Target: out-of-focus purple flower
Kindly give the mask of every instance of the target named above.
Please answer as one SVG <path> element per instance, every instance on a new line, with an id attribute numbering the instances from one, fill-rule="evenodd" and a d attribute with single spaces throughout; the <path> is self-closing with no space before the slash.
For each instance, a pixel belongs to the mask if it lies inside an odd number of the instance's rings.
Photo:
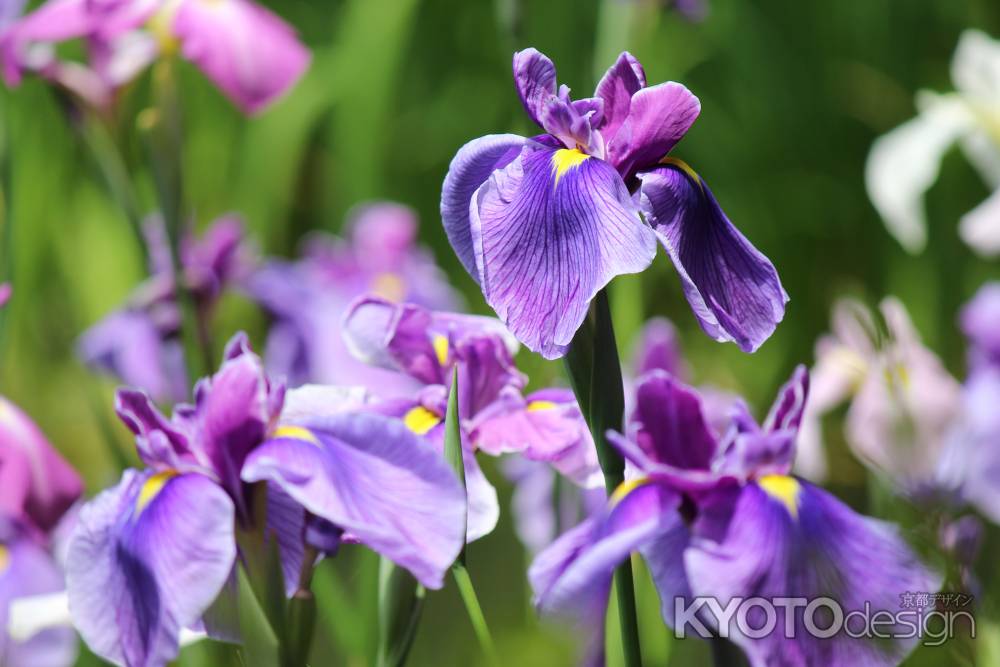
<path id="1" fill-rule="evenodd" d="M 252 115 L 264 109 L 291 88 L 308 66 L 311 56 L 290 27 L 270 11 L 248 0 L 115 0 L 96 2 L 89 0 L 51 0 L 32 13 L 8 26 L 0 35 L 0 56 L 7 85 L 16 86 L 25 72 L 33 72 L 60 83 L 97 106 L 107 106 L 117 88 L 126 83 L 158 56 L 170 56 L 177 52 L 200 68 L 210 80 L 244 112 Z M 54 47 L 60 42 L 78 38 L 86 40 L 90 57 L 89 66 L 58 60 Z"/>
<path id="2" fill-rule="evenodd" d="M 655 369 L 660 369 L 682 379 L 686 377 L 688 373 L 687 366 L 682 356 L 676 330 L 672 323 L 666 318 L 658 317 L 647 321 L 640 332 L 634 348 L 631 367 L 635 377 L 640 377 Z"/>
<path id="3" fill-rule="evenodd" d="M 63 576 L 55 557 L 51 534 L 82 493 L 82 482 L 77 474 L 52 446 L 38 428 L 21 410 L 0 396 L 0 664 L 33 667 L 63 667 L 74 663 L 77 651 L 75 634 L 68 628 L 49 629 L 25 638 L 8 637 L 9 607 L 15 599 L 63 591 Z"/>
<path id="4" fill-rule="evenodd" d="M 408 568 L 428 586 L 435 586 L 462 546 L 462 497 L 458 481 L 441 457 L 395 423 L 370 414 L 338 413 L 349 394 L 311 389 L 300 396 L 289 395 L 286 406 L 284 385 L 270 382 L 242 334 L 230 341 L 220 371 L 196 385 L 194 405 L 178 405 L 171 420 L 162 415 L 143 391 L 120 390 L 117 403 L 119 416 L 136 435 L 137 448 L 147 470 L 127 470 L 120 483 L 83 507 L 69 547 L 67 585 L 73 621 L 92 650 L 115 664 L 162 665 L 176 657 L 180 631 L 196 625 L 230 578 L 237 554 L 234 532 L 237 523 L 246 530 L 266 524 L 266 535 L 275 535 L 286 580 L 293 583 L 301 569 L 307 513 L 332 522 L 358 540 Z M 254 516 L 250 482 L 268 480 L 266 517 Z M 430 511 L 429 504 L 438 502 L 445 508 Z"/>
<path id="5" fill-rule="evenodd" d="M 961 311 L 960 320 L 962 329 L 969 341 L 969 366 L 973 372 L 982 367 L 1000 368 L 1000 282 L 992 282 L 981 287 L 974 297 Z"/>
<path id="6" fill-rule="evenodd" d="M 186 399 L 188 383 L 180 339 L 181 315 L 176 298 L 174 277 L 162 222 L 153 218 L 146 224 L 151 277 L 137 288 L 123 308 L 113 312 L 85 332 L 78 342 L 78 356 L 90 367 L 116 377 L 131 386 L 143 389 L 159 401 Z M 226 216 L 215 221 L 199 240 L 189 237 L 183 242 L 181 255 L 185 273 L 184 278 L 203 317 L 208 318 L 224 287 L 240 279 L 248 270 L 250 252 L 245 243 L 242 222 L 237 216 Z"/>
<path id="7" fill-rule="evenodd" d="M 265 356 L 269 372 L 286 377 L 292 387 L 309 382 L 365 386 L 379 393 L 407 392 L 415 388 L 404 376 L 358 361 L 347 349 L 340 334 L 341 322 L 350 303 L 363 294 L 374 294 L 393 301 L 414 303 L 434 309 L 454 310 L 461 301 L 427 251 L 416 244 L 418 224 L 415 213 L 405 206 L 384 202 L 359 207 L 349 218 L 346 238 L 315 235 L 306 243 L 303 259 L 295 263 L 272 261 L 249 278 L 248 291 L 275 319 L 267 343 Z"/>
<path id="8" fill-rule="evenodd" d="M 822 338 L 817 345 L 812 392 L 804 420 L 801 448 L 811 465 L 799 471 L 815 480 L 825 475 L 821 434 L 821 417 L 847 400 L 851 400 L 846 422 L 846 439 L 853 452 L 866 464 L 887 475 L 904 491 L 915 491 L 933 479 L 946 435 L 959 404 L 960 386 L 934 354 L 923 345 L 903 306 L 897 299 L 888 298 L 879 305 L 887 327 L 886 336 L 880 336 L 872 315 L 861 303 L 841 300 L 834 308 L 832 335 Z"/>
<path id="9" fill-rule="evenodd" d="M 705 420 L 698 394 L 665 373 L 654 370 L 639 385 L 637 409 L 627 436 L 608 434 L 636 471 L 612 496 L 606 511 L 568 532 L 537 558 L 529 573 L 540 610 L 598 616 L 604 613 L 613 569 L 634 550 L 641 551 L 659 591 L 665 621 L 674 626 L 675 601 L 710 595 L 724 608 L 735 598 L 829 597 L 839 603 L 845 614 L 854 610 L 896 611 L 904 591 L 936 591 L 941 579 L 922 565 L 893 526 L 858 515 L 823 490 L 790 475 L 795 441 L 807 392 L 807 373 L 801 366 L 780 393 L 763 425 L 758 426 L 745 409 L 735 408 L 727 433 L 716 433 Z M 918 639 L 873 640 L 841 634 L 823 640 L 807 632 L 802 616 L 785 608 L 776 611 L 775 631 L 758 637 L 734 623 L 727 626 L 728 638 L 741 647 L 755 667 L 770 665 L 898 665 Z M 718 618 L 700 611 L 694 618 L 708 631 L 719 633 Z M 751 617 L 751 628 L 763 627 L 763 616 Z M 794 629 L 793 638 L 786 638 L 786 626 Z"/>
<path id="10" fill-rule="evenodd" d="M 680 275 L 684 292 L 703 329 L 716 340 L 733 341 L 749 352 L 764 342 L 783 316 L 787 296 L 771 263 L 728 221 L 705 182 L 683 161 L 665 157 L 690 128 L 700 111 L 700 102 L 682 85 L 672 82 L 647 87 L 643 68 L 631 54 L 623 53 L 598 84 L 594 97 L 572 101 L 567 86 L 557 87 L 554 63 L 533 48 L 514 54 L 514 82 L 528 116 L 546 132 L 531 139 L 513 135 L 491 135 L 469 142 L 455 155 L 443 185 L 441 211 L 445 229 L 457 256 L 482 289 L 487 302 L 528 348 L 552 359 L 563 355 L 585 316 L 592 297 L 617 275 L 643 271 L 654 259 L 657 238 L 663 244 Z"/>
<path id="11" fill-rule="evenodd" d="M 13 291 L 11 285 L 8 283 L 0 283 L 0 307 L 3 307 L 9 300 L 11 296 Z"/>

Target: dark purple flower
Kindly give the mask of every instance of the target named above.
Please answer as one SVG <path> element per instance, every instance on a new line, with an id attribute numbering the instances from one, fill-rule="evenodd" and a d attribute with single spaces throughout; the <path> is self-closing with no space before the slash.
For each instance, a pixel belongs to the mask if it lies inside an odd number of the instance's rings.
<path id="1" fill-rule="evenodd" d="M 159 218 L 151 218 L 146 227 L 151 277 L 137 288 L 123 308 L 113 312 L 85 332 L 78 342 L 78 356 L 90 367 L 121 379 L 125 384 L 142 389 L 159 401 L 179 401 L 187 398 L 188 382 L 180 337 L 181 315 L 176 299 L 173 272 L 164 230 Z M 216 220 L 200 239 L 186 238 L 182 248 L 182 258 L 187 284 L 203 317 L 208 319 L 225 286 L 239 279 L 246 272 L 249 259 L 241 220 L 233 215 Z"/>
<path id="2" fill-rule="evenodd" d="M 726 433 L 717 432 L 706 421 L 698 393 L 662 372 L 654 371 L 639 384 L 637 407 L 627 436 L 609 433 L 635 472 L 612 496 L 606 511 L 565 534 L 537 558 L 529 573 L 541 610 L 602 615 L 614 567 L 633 551 L 641 551 L 660 593 L 665 622 L 674 626 L 675 601 L 688 602 L 693 596 L 714 598 L 724 609 L 734 598 L 833 598 L 845 613 L 856 610 L 899 611 L 902 592 L 936 591 L 941 579 L 921 564 L 893 525 L 858 515 L 822 489 L 790 475 L 796 437 L 807 392 L 807 374 L 801 366 L 781 392 L 762 426 L 737 405 Z M 777 606 L 775 631 L 756 638 L 733 623 L 720 628 L 714 615 L 699 613 L 695 618 L 707 631 L 722 632 L 743 649 L 754 667 L 777 664 L 801 666 L 896 665 L 913 647 L 917 638 L 877 641 L 840 634 L 824 640 L 806 631 L 802 614 Z M 754 629 L 765 625 L 760 617 L 749 621 Z M 794 629 L 793 638 L 786 638 L 786 621 Z"/>
<path id="3" fill-rule="evenodd" d="M 599 82 L 594 98 L 572 101 L 565 85 L 557 89 L 554 63 L 533 48 L 514 54 L 514 82 L 529 117 L 547 133 L 530 139 L 512 135 L 490 135 L 470 142 L 457 152 L 443 185 L 441 211 L 446 232 L 459 259 L 480 285 L 487 301 L 523 344 L 548 358 L 561 357 L 583 320 L 592 297 L 617 275 L 642 271 L 652 262 L 658 237 L 677 268 L 687 297 L 703 329 L 716 340 L 733 340 L 745 351 L 755 350 L 771 333 L 782 316 L 787 298 L 773 266 L 727 219 L 704 181 L 682 161 L 665 157 L 689 129 L 700 111 L 700 102 L 682 85 L 672 82 L 647 87 L 643 69 L 635 58 L 624 52 Z"/>
<path id="4" fill-rule="evenodd" d="M 290 89 L 306 70 L 311 56 L 290 27 L 265 8 L 247 0 L 182 0 L 178 1 L 158 0 L 51 0 L 0 33 L 0 56 L 7 85 L 16 86 L 25 72 L 33 72 L 60 83 L 97 106 L 107 106 L 117 88 L 126 83 L 158 56 L 179 53 L 198 66 L 215 85 L 248 115 L 263 110 Z M 76 38 L 86 39 L 89 50 L 89 66 L 57 59 L 54 44 Z"/>
<path id="5" fill-rule="evenodd" d="M 340 334 L 341 322 L 351 301 L 365 294 L 374 294 L 393 301 L 407 301 L 435 309 L 451 310 L 458 306 L 460 299 L 425 249 L 417 245 L 417 218 L 412 210 L 404 206 L 385 202 L 362 206 L 350 216 L 346 238 L 315 235 L 306 243 L 302 259 L 294 263 L 273 261 L 251 276 L 248 282 L 248 291 L 274 318 L 265 354 L 269 372 L 287 378 L 292 387 L 309 382 L 346 385 L 363 385 L 375 391 L 409 391 L 416 387 L 402 376 L 358 361 L 347 349 Z"/>
<path id="6" fill-rule="evenodd" d="M 460 486 L 444 460 L 392 420 L 351 411 L 354 393 L 310 387 L 285 397 L 284 385 L 270 382 L 242 334 L 230 341 L 220 371 L 196 385 L 194 405 L 178 405 L 168 420 L 142 391 L 120 390 L 117 405 L 120 417 L 135 434 L 138 452 L 148 469 L 127 471 L 119 484 L 83 507 L 69 547 L 67 585 L 74 622 L 89 646 L 106 660 L 129 665 L 161 665 L 176 657 L 180 631 L 195 626 L 231 578 L 237 552 L 235 529 L 263 529 L 275 536 L 290 593 L 301 568 L 308 515 L 329 521 L 358 540 L 408 568 L 427 586 L 440 586 L 441 577 L 463 544 L 460 518 L 464 511 Z M 250 482 L 268 480 L 266 517 L 254 516 Z M 429 505 L 441 502 L 443 508 L 430 513 Z"/>

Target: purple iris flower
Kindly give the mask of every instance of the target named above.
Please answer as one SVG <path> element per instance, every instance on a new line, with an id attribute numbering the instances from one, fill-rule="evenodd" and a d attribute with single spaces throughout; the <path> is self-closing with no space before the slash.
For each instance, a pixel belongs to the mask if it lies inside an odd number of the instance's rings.
<path id="1" fill-rule="evenodd" d="M 311 56 L 288 25 L 264 7 L 246 0 L 51 0 L 32 13 L 8 26 L 0 35 L 0 60 L 8 86 L 17 86 L 25 72 L 34 72 L 64 85 L 96 105 L 104 106 L 112 100 L 115 89 L 129 81 L 158 56 L 170 56 L 178 52 L 199 67 L 208 78 L 245 113 L 254 114 L 264 109 L 291 88 L 308 66 Z M 90 66 L 58 60 L 54 48 L 57 43 L 76 38 L 86 39 L 90 57 Z"/>
<path id="2" fill-rule="evenodd" d="M 8 283 L 0 283 L 0 307 L 3 307 L 9 300 L 12 295 L 12 286 Z"/>
<path id="3" fill-rule="evenodd" d="M 308 517 L 320 517 L 413 572 L 426 585 L 436 587 L 462 546 L 462 495 L 459 483 L 444 460 L 393 421 L 366 414 L 340 411 L 339 392 L 325 392 L 324 409 L 317 409 L 316 388 L 297 396 L 269 380 L 241 334 L 230 341 L 220 371 L 196 385 L 194 405 L 177 405 L 172 419 L 165 418 L 142 391 L 120 390 L 116 404 L 120 417 L 136 435 L 137 449 L 147 469 L 126 471 L 120 483 L 84 506 L 68 548 L 67 586 L 74 623 L 93 652 L 115 663 L 133 666 L 162 665 L 176 657 L 180 631 L 196 626 L 232 576 L 238 553 L 234 531 L 263 525 L 276 539 L 286 580 L 293 581 L 302 567 Z M 254 516 L 250 482 L 268 479 L 266 517 Z"/>
<path id="4" fill-rule="evenodd" d="M 682 85 L 672 81 L 647 88 L 643 68 L 631 54 L 623 53 L 603 77 L 592 98 L 572 101 L 565 85 L 557 89 L 554 63 L 533 48 L 513 55 L 514 82 L 527 113 L 547 133 L 532 138 L 493 134 L 468 143 L 455 155 L 443 185 L 441 211 L 446 233 L 459 259 L 480 286 L 488 303 L 523 344 L 549 359 L 562 356 L 584 318 L 592 297 L 617 275 L 643 271 L 653 260 L 659 238 L 677 269 L 686 296 L 703 329 L 716 340 L 736 342 L 743 350 L 752 351 L 765 341 L 782 318 L 787 296 L 771 263 L 728 221 L 707 185 L 687 164 L 667 155 L 692 125 L 700 110 L 699 100 Z"/>
<path id="5" fill-rule="evenodd" d="M 64 588 L 62 570 L 55 557 L 53 533 L 82 493 L 82 482 L 77 474 L 52 446 L 32 420 L 13 404 L 0 396 L 0 664 L 30 667 L 59 667 L 74 664 L 77 651 L 76 634 L 69 628 L 50 628 L 26 638 L 8 637 L 9 607 L 15 599 L 59 592 Z"/>
<path id="6" fill-rule="evenodd" d="M 452 369 L 458 368 L 460 422 L 468 452 L 465 461 L 469 500 L 469 540 L 475 539 L 493 530 L 498 516 L 496 494 L 479 469 L 474 453 L 480 451 L 491 455 L 518 454 L 535 461 L 543 461 L 585 488 L 601 486 L 603 481 L 591 437 L 571 391 L 559 388 L 550 388 L 523 395 L 527 379 L 516 367 L 511 356 L 518 345 L 500 322 L 492 318 L 430 311 L 414 304 L 397 304 L 375 297 L 362 297 L 349 309 L 344 322 L 344 339 L 354 354 L 365 362 L 404 373 L 423 385 L 417 391 L 376 404 L 377 411 L 402 419 L 407 427 L 443 448 L 445 408 Z"/>
<path id="7" fill-rule="evenodd" d="M 969 341 L 970 347 L 969 357 L 970 369 L 974 372 L 980 368 L 990 366 L 1000 369 L 1000 282 L 992 282 L 981 287 L 972 300 L 962 309 L 960 317 L 961 328 Z"/>
<path id="8" fill-rule="evenodd" d="M 568 532 L 536 559 L 529 573 L 541 611 L 603 614 L 614 567 L 633 551 L 641 551 L 659 591 L 665 622 L 675 626 L 676 599 L 688 603 L 695 597 L 711 596 L 724 608 L 735 598 L 829 597 L 838 602 L 845 615 L 853 610 L 898 611 L 902 592 L 937 590 L 941 579 L 920 563 L 894 526 L 859 515 L 825 491 L 789 474 L 794 454 L 794 444 L 807 392 L 807 373 L 801 366 L 780 393 L 762 427 L 739 405 L 733 412 L 727 432 L 715 432 L 706 420 L 698 393 L 664 372 L 654 371 L 639 383 L 637 409 L 627 436 L 608 433 L 633 468 L 633 473 L 612 496 L 604 513 Z M 824 640 L 810 635 L 804 625 L 803 610 L 778 607 L 774 632 L 755 637 L 735 623 L 720 627 L 716 616 L 702 610 L 694 618 L 707 631 L 723 633 L 744 650 L 754 667 L 769 665 L 897 665 L 917 641 L 852 639 L 845 632 Z M 755 629 L 765 626 L 762 610 L 753 609 L 748 622 Z M 793 638 L 786 638 L 786 627 L 794 628 Z M 697 626 L 688 625 L 687 632 L 701 632 Z"/>
<path id="9" fill-rule="evenodd" d="M 274 260 L 252 275 L 247 284 L 248 291 L 274 318 L 264 355 L 270 373 L 286 377 L 292 387 L 307 383 L 363 385 L 376 392 L 398 389 L 414 389 L 415 385 L 399 374 L 365 364 L 349 353 L 340 334 L 340 324 L 349 305 L 357 297 L 371 293 L 396 302 L 411 302 L 434 309 L 454 310 L 461 301 L 427 250 L 417 244 L 418 220 L 412 209 L 389 201 L 360 206 L 349 216 L 346 236 L 313 235 L 306 243 L 302 259 L 294 263 Z"/>
<path id="10" fill-rule="evenodd" d="M 121 379 L 125 384 L 143 389 L 159 401 L 179 401 L 187 398 L 188 382 L 180 338 L 181 314 L 176 298 L 174 277 L 163 225 L 159 218 L 150 218 L 146 225 L 151 277 L 136 289 L 125 306 L 107 316 L 84 333 L 78 342 L 78 355 L 89 367 Z M 203 318 L 208 319 L 225 287 L 246 273 L 251 254 L 245 242 L 242 222 L 237 216 L 226 216 L 216 220 L 200 239 L 187 238 L 181 251 L 186 280 Z"/>

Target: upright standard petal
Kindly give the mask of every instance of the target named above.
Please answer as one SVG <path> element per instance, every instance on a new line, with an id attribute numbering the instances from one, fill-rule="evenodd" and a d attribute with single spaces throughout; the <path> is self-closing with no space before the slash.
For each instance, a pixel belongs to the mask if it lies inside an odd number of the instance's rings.
<path id="1" fill-rule="evenodd" d="M 873 614 L 883 611 L 890 615 L 900 610 L 900 595 L 913 591 L 936 592 L 942 579 L 923 566 L 893 525 L 859 515 L 822 490 L 791 477 L 773 474 L 741 487 L 726 487 L 701 504 L 684 557 L 690 589 L 697 596 L 713 596 L 724 609 L 735 598 L 798 598 L 808 602 L 826 597 L 838 604 L 845 616 L 852 611 Z M 804 611 L 778 605 L 771 633 L 744 632 L 736 621 L 725 625 L 726 635 L 746 652 L 753 667 L 779 664 L 800 667 L 815 665 L 889 666 L 899 664 L 919 638 L 901 639 L 852 638 L 845 629 L 833 637 L 821 638 L 808 631 Z M 754 631 L 769 625 L 762 609 L 750 607 L 746 622 Z M 887 636 L 902 637 L 908 628 L 892 622 L 892 617 L 880 627 Z M 830 627 L 830 609 L 824 605 L 812 618 L 817 628 Z M 859 630 L 855 623 L 848 629 L 856 636 Z M 792 639 L 785 636 L 788 627 L 792 628 Z"/>
<path id="2" fill-rule="evenodd" d="M 440 208 L 442 220 L 449 242 L 464 267 L 478 283 L 479 278 L 473 246 L 470 217 L 470 205 L 473 195 L 494 171 L 505 167 L 518 156 L 526 141 L 523 137 L 511 134 L 490 135 L 476 139 L 464 145 L 453 158 L 443 184 Z"/>
<path id="3" fill-rule="evenodd" d="M 654 370 L 638 385 L 635 410 L 632 419 L 635 441 L 644 453 L 655 462 L 683 469 L 695 469 L 708 470 L 716 453 L 717 440 L 703 414 L 701 400 L 697 392 L 663 371 Z"/>
<path id="4" fill-rule="evenodd" d="M 267 480 L 274 483 L 311 513 L 340 527 L 366 545 L 409 570 L 428 587 L 441 588 L 444 574 L 454 561 L 465 542 L 465 499 L 461 486 L 445 459 L 427 442 L 406 428 L 401 421 L 378 415 L 357 413 L 307 420 L 297 426 L 278 430 L 278 437 L 266 442 L 250 454 L 243 469 L 243 480 L 251 482 Z"/>
<path id="5" fill-rule="evenodd" d="M 529 116 L 536 124 L 541 125 L 542 108 L 546 101 L 556 93 L 556 69 L 551 60 L 543 54 L 532 47 L 513 54 L 513 71 L 515 86 L 524 107 Z"/>
<path id="6" fill-rule="evenodd" d="M 623 52 L 603 76 L 596 88 L 595 95 L 604 101 L 603 115 L 605 120 L 597 127 L 606 138 L 613 138 L 628 116 L 633 96 L 646 85 L 644 70 L 638 60 L 628 52 Z"/>
<path id="7" fill-rule="evenodd" d="M 684 164 L 676 162 L 640 173 L 640 208 L 664 245 L 680 276 L 686 297 L 704 331 L 718 341 L 733 341 L 745 352 L 753 352 L 771 335 L 782 318 L 788 297 L 771 262 L 744 237 L 723 212 L 707 185 Z"/>
<path id="8" fill-rule="evenodd" d="M 184 57 L 195 63 L 232 101 L 248 114 L 260 112 L 291 88 L 307 69 L 310 59 L 310 53 L 297 39 L 292 28 L 267 9 L 247 0 L 221 0 L 214 2 L 185 1 L 179 4 L 171 28 L 181 43 Z"/>
<path id="9" fill-rule="evenodd" d="M 234 508 L 229 496 L 216 484 L 203 475 L 127 471 L 115 488 L 105 491 L 83 508 L 70 542 L 67 561 L 67 587 L 73 622 L 92 651 L 109 661 L 130 667 L 152 667 L 166 664 L 177 656 L 180 632 L 198 622 L 223 587 L 235 563 Z"/>
<path id="10" fill-rule="evenodd" d="M 616 275 L 639 272 L 650 264 L 655 254 L 655 238 L 650 229 L 643 224 L 620 177 L 609 164 L 575 150 L 551 148 L 537 143 L 526 146 L 519 157 L 504 169 L 496 171 L 476 193 L 471 206 L 472 235 L 481 286 L 487 301 L 516 337 L 530 349 L 552 359 L 563 355 L 585 316 L 591 299 Z"/>
<path id="11" fill-rule="evenodd" d="M 667 82 L 637 91 L 631 98 L 628 114 L 613 137 L 609 137 L 607 147 L 608 159 L 625 179 L 631 178 L 638 170 L 658 163 L 688 131 L 700 113 L 700 101 L 684 85 L 674 82 Z"/>
<path id="12" fill-rule="evenodd" d="M 683 380 L 689 372 L 682 355 L 676 329 L 668 319 L 659 317 L 650 319 L 643 327 L 633 350 L 631 367 L 635 376 L 639 377 L 655 369 L 660 369 Z"/>

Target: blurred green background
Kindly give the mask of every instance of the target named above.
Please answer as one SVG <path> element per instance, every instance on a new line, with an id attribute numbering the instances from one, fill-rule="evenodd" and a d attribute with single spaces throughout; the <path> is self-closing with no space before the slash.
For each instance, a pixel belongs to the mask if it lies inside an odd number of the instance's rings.
<path id="1" fill-rule="evenodd" d="M 751 357 L 701 334 L 663 253 L 648 273 L 616 283 L 613 307 L 623 351 L 645 317 L 666 314 L 677 324 L 696 380 L 739 390 L 762 410 L 797 362 L 812 363 L 814 340 L 827 329 L 830 306 L 838 295 L 853 294 L 871 302 L 893 293 L 907 304 L 921 333 L 959 378 L 964 375 L 964 343 L 955 326 L 956 310 L 984 280 L 1000 277 L 999 265 L 977 259 L 957 236 L 957 219 L 987 196 L 986 188 L 963 158 L 952 152 L 928 198 L 929 250 L 919 257 L 907 256 L 886 231 L 863 190 L 863 165 L 873 139 L 912 116 L 917 89 L 950 90 L 949 63 L 961 30 L 973 26 L 1000 37 L 1000 4 L 995 0 L 845 0 L 837 3 L 794 0 L 711 0 L 706 20 L 693 24 L 669 9 L 669 2 L 553 0 L 291 0 L 266 3 L 295 26 L 315 54 L 311 70 L 289 96 L 259 118 L 245 119 L 190 65 L 183 66 L 185 188 L 201 226 L 227 210 L 240 213 L 265 254 L 292 256 L 301 235 L 311 229 L 338 230 L 349 207 L 370 199 L 394 199 L 416 208 L 422 220 L 421 236 L 478 313 L 486 306 L 447 244 L 437 216 L 441 182 L 454 152 L 469 139 L 494 132 L 534 133 L 512 87 L 511 52 L 533 45 L 555 60 L 561 81 L 584 97 L 620 50 L 628 49 L 643 62 L 650 82 L 672 79 L 685 83 L 702 101 L 701 117 L 675 152 L 704 176 L 732 220 L 774 263 L 792 300 L 775 336 Z M 109 197 L 64 104 L 46 84 L 31 79 L 15 91 L 0 91 L 5 136 L 2 144 L 5 246 L 0 273 L 16 285 L 0 347 L 0 391 L 24 407 L 85 477 L 91 494 L 112 483 L 118 475 L 106 442 L 110 433 L 125 454 L 130 442 L 112 414 L 113 383 L 90 376 L 73 357 L 75 338 L 87 327 L 120 303 L 144 274 L 128 225 Z M 579 642 L 572 634 L 540 627 L 531 610 L 524 572 L 528 563 L 505 512 L 497 532 L 470 547 L 469 564 L 505 665 L 570 665 Z M 375 635 L 373 595 L 358 595 L 372 573 L 372 558 L 351 549 L 320 569 L 319 584 L 325 593 L 318 644 L 338 657 L 331 664 L 364 665 Z M 471 665 L 482 660 L 455 590 L 431 594 L 412 656 L 413 665 Z M 655 594 L 648 585 L 640 588 L 644 649 L 650 664 L 701 665 L 705 648 L 694 642 L 671 643 L 658 615 Z M 148 74 L 132 85 L 116 115 L 115 128 L 144 200 L 143 211 L 152 209 L 153 191 L 134 132 L 133 120 L 148 98 Z M 267 321 L 252 304 L 230 295 L 217 320 L 216 340 L 244 328 L 261 350 Z M 833 490 L 860 509 L 872 512 L 864 470 L 846 454 L 835 455 Z M 959 642 L 919 653 L 910 664 L 973 664 L 973 649 Z M 537 387 L 561 376 L 562 366 L 522 353 L 518 361 Z M 182 665 L 220 665 L 233 657 L 205 644 L 184 652 Z M 486 465 L 506 508 L 510 489 L 490 463 Z"/>

